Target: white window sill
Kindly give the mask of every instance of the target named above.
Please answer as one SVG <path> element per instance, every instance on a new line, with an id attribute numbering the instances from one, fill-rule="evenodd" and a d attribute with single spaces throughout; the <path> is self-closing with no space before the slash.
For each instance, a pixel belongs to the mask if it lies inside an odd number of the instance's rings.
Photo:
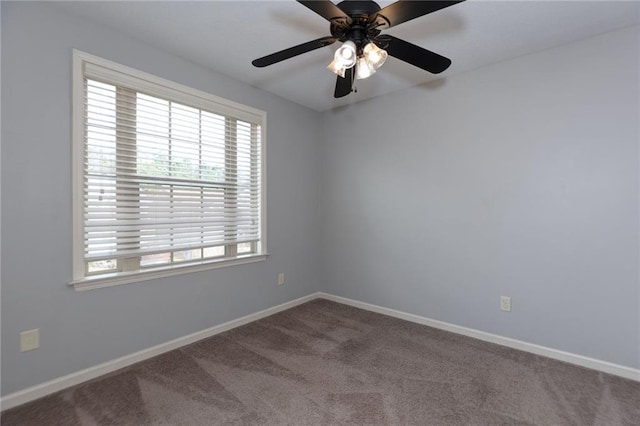
<path id="1" fill-rule="evenodd" d="M 76 291 L 80 291 L 138 282 L 184 274 L 237 265 L 258 262 L 266 260 L 268 254 L 252 254 L 229 259 L 208 260 L 195 263 L 181 264 L 175 264 L 137 271 L 125 272 L 119 272 L 86 277 L 78 280 L 71 281 L 69 285 L 73 286 Z"/>

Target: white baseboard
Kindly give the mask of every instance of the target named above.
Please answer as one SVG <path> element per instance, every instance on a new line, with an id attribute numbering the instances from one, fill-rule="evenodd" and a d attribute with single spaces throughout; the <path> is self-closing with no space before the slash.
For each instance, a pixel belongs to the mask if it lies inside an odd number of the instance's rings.
<path id="1" fill-rule="evenodd" d="M 318 297 L 362 309 L 424 325 L 508 347 L 566 362 L 580 366 L 633 380 L 640 381 L 640 370 L 584 356 L 558 350 L 501 336 L 428 318 L 350 299 L 321 292 L 317 294 Z"/>
<path id="2" fill-rule="evenodd" d="M 231 321 L 181 337 L 159 345 L 146 349 L 79 371 L 52 380 L 8 395 L 0 399 L 1 410 L 5 410 L 34 400 L 72 386 L 76 385 L 139 362 L 229 330 L 291 308 L 319 297 L 318 293 L 314 293 Z"/>
<path id="3" fill-rule="evenodd" d="M 630 379 L 640 381 L 640 370 L 545 347 L 428 318 L 321 292 L 317 292 L 207 329 L 146 349 L 28 388 L 0 398 L 0 408 L 4 410 L 26 403 L 72 386 L 76 385 L 139 362 L 260 319 L 318 298 L 329 300 L 362 309 L 421 324 L 539 355 Z"/>

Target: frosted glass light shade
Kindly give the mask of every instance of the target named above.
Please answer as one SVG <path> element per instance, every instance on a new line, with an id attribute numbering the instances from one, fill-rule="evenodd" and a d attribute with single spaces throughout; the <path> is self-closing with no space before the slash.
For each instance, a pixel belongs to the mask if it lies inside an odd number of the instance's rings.
<path id="1" fill-rule="evenodd" d="M 337 63 L 335 59 L 327 66 L 327 69 L 331 70 L 333 72 L 343 78 L 345 78 L 345 76 L 346 68 Z"/>
<path id="2" fill-rule="evenodd" d="M 377 47 L 374 43 L 370 42 L 364 46 L 363 50 L 363 54 L 370 66 L 375 70 L 382 66 L 386 60 L 388 55 L 386 51 Z"/>
<path id="3" fill-rule="evenodd" d="M 346 41 L 341 47 L 337 49 L 334 55 L 334 59 L 337 64 L 345 68 L 349 68 L 353 67 L 356 63 L 357 58 L 356 51 L 356 46 L 354 42 L 350 41 Z"/>
<path id="4" fill-rule="evenodd" d="M 364 57 L 360 57 L 357 62 L 356 66 L 356 70 L 355 79 L 363 79 L 367 78 L 376 72 L 376 71 Z"/>

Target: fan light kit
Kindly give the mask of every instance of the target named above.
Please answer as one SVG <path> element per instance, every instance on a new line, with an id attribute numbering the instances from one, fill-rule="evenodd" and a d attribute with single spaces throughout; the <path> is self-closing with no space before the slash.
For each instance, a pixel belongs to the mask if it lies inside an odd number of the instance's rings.
<path id="1" fill-rule="evenodd" d="M 372 42 L 368 42 L 362 50 L 362 55 L 357 55 L 357 48 L 354 42 L 349 40 L 344 43 L 340 48 L 336 50 L 333 61 L 327 67 L 327 68 L 344 79 L 346 70 L 355 66 L 356 70 L 355 79 L 363 79 L 368 77 L 375 73 L 378 68 L 383 65 L 388 55 L 386 51 L 376 46 Z"/>
<path id="2" fill-rule="evenodd" d="M 296 0 L 300 3 L 329 21 L 331 36 L 324 37 L 283 50 L 255 60 L 251 63 L 257 67 L 265 67 L 293 57 L 334 43 L 338 41 L 344 43 L 335 51 L 334 58 L 326 68 L 338 75 L 334 95 L 338 99 L 354 91 L 354 80 L 367 78 L 383 65 L 389 55 L 434 74 L 441 73 L 450 66 L 451 60 L 445 57 L 390 35 L 382 35 L 380 30 L 387 29 L 413 19 L 459 3 L 465 0 L 449 1 L 397 1 L 381 9 L 378 4 L 370 0 L 346 0 L 336 5 L 329 0 Z"/>

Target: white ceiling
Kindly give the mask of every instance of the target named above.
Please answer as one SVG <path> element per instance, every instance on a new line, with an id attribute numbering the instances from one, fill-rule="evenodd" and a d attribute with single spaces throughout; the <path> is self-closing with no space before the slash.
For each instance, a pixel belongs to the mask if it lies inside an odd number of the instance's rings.
<path id="1" fill-rule="evenodd" d="M 453 65 L 442 74 L 435 76 L 391 57 L 374 76 L 357 82 L 358 92 L 337 100 L 332 97 L 336 76 L 325 68 L 332 58 L 336 45 L 319 49 L 265 68 L 255 68 L 250 64 L 253 59 L 329 34 L 329 24 L 321 17 L 293 0 L 235 1 L 165 1 L 65 2 L 56 4 L 69 12 L 100 23 L 168 52 L 315 110 L 322 111 L 424 83 L 431 80 L 462 73 L 487 65 L 628 26 L 640 23 L 640 1 L 500 1 L 470 0 L 391 28 L 388 33 L 453 59 Z M 377 1 L 382 8 L 393 1 Z"/>

